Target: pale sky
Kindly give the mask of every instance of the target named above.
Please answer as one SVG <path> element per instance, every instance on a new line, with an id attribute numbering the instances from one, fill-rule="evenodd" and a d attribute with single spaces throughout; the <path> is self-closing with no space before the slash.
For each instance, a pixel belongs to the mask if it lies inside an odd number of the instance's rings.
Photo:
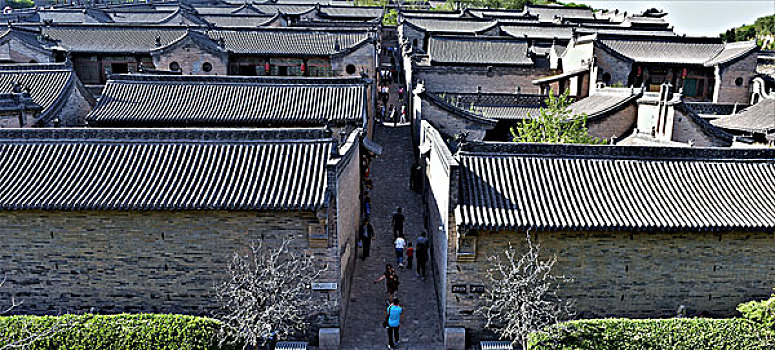
<path id="1" fill-rule="evenodd" d="M 727 29 L 745 24 L 752 24 L 759 17 L 775 14 L 775 0 L 675 0 L 671 1 L 607 0 L 570 0 L 566 2 L 584 3 L 596 9 L 617 9 L 631 13 L 639 13 L 648 8 L 654 8 L 661 9 L 669 14 L 665 19 L 673 26 L 676 33 L 692 36 L 716 36 Z"/>

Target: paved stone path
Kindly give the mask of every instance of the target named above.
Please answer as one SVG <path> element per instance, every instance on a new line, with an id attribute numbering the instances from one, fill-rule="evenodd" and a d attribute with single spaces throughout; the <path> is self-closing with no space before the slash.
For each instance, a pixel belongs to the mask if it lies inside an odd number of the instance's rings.
<path id="1" fill-rule="evenodd" d="M 372 245 L 370 257 L 365 261 L 357 260 L 353 278 L 349 309 L 343 334 L 342 349 L 386 349 L 387 333 L 381 326 L 386 305 L 386 290 L 384 282 L 372 284 L 381 273 L 386 263 L 396 266 L 392 238 L 391 217 L 397 206 L 402 206 L 407 220 L 404 230 L 407 241 L 414 243 L 422 229 L 422 207 L 420 195 L 409 189 L 409 176 L 412 158 L 409 127 L 388 128 L 378 125 L 374 140 L 383 146 L 383 154 L 372 162 L 371 171 L 373 177 L 372 202 L 372 221 L 377 237 Z M 399 349 L 426 350 L 442 349 L 437 302 L 434 289 L 433 274 L 429 272 L 426 281 L 418 279 L 414 270 L 397 268 L 400 284 L 397 295 L 406 311 L 400 331 L 402 345 Z"/>
<path id="2" fill-rule="evenodd" d="M 419 350 L 434 350 L 442 348 L 442 343 L 437 299 L 435 294 L 433 276 L 428 262 L 428 272 L 426 281 L 416 278 L 415 269 L 399 269 L 395 261 L 391 221 L 392 215 L 398 206 L 402 207 L 407 220 L 403 229 L 406 239 L 414 244 L 423 227 L 423 218 L 421 196 L 409 188 L 412 159 L 412 146 L 409 126 L 399 124 L 396 128 L 392 122 L 386 127 L 378 124 L 375 129 L 374 140 L 383 146 L 383 154 L 375 159 L 370 166 L 373 185 L 370 195 L 372 202 L 371 221 L 376 233 L 376 241 L 372 244 L 370 256 L 366 261 L 359 260 L 362 252 L 359 248 L 354 271 L 350 301 L 342 336 L 342 350 L 387 349 L 387 335 L 385 329 L 381 327 L 387 302 L 385 282 L 373 283 L 384 270 L 385 264 L 390 263 L 397 269 L 400 285 L 396 296 L 406 311 L 400 328 L 401 344 L 400 349 Z M 397 84 L 391 84 L 389 102 L 400 112 L 401 104 L 398 100 Z M 384 49 L 380 62 L 390 62 L 390 57 Z M 395 45 L 395 41 L 385 43 L 389 46 Z"/>

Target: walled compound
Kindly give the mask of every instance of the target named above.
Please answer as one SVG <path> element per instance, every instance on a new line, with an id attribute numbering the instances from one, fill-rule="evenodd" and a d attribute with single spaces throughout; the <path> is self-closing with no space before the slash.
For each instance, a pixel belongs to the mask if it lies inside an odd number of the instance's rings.
<path id="1" fill-rule="evenodd" d="M 738 302 L 767 297 L 774 283 L 768 262 L 772 256 L 774 152 L 761 148 L 775 140 L 772 82 L 761 65 L 771 56 L 751 42 L 727 43 L 719 39 L 678 36 L 659 9 L 633 13 L 530 4 L 519 10 L 460 8 L 450 11 L 355 6 L 345 1 L 281 0 L 250 2 L 187 0 L 121 4 L 59 5 L 0 13 L 7 25 L 0 33 L 0 128 L 0 171 L 6 175 L 0 189 L 0 265 L 27 313 L 89 312 L 150 312 L 212 315 L 212 283 L 220 278 L 228 256 L 257 240 L 273 245 L 288 237 L 294 250 L 312 255 L 330 268 L 313 289 L 326 311 L 309 317 L 314 326 L 308 340 L 324 349 L 338 348 L 341 327 L 366 338 L 379 327 L 350 316 L 385 301 L 362 283 L 375 274 L 356 261 L 356 231 L 368 214 L 378 228 L 387 227 L 386 203 L 406 203 L 407 217 L 425 217 L 406 226 L 425 229 L 431 236 L 431 281 L 408 281 L 403 285 L 436 290 L 413 301 L 432 330 L 441 324 L 446 349 L 463 349 L 491 336 L 476 313 L 488 258 L 510 243 L 520 245 L 528 233 L 558 260 L 558 270 L 576 280 L 563 295 L 577 300 L 578 317 L 671 317 L 682 304 L 691 315 L 728 316 Z M 571 114 L 586 115 L 588 132 L 611 146 L 511 144 L 513 127 L 540 114 L 550 91 L 569 94 Z M 421 196 L 377 186 L 390 199 L 369 198 L 374 180 L 396 186 L 411 185 Z M 407 123 L 389 122 L 380 108 L 391 104 L 406 111 Z M 390 154 L 382 174 L 371 173 L 370 161 L 381 152 Z M 382 20 L 388 10 L 396 10 L 398 25 Z M 424 338 L 432 349 L 439 334 Z"/>
<path id="2" fill-rule="evenodd" d="M 318 300 L 327 306 L 321 315 L 312 315 L 314 328 L 340 328 L 347 307 L 349 288 L 348 271 L 352 269 L 356 229 L 359 223 L 359 130 L 355 130 L 342 142 L 327 129 L 64 129 L 0 129 L 3 171 L 7 179 L 1 187 L 0 245 L 4 246 L 0 260 L 10 288 L 25 300 L 19 311 L 38 314 L 67 312 L 145 312 L 209 314 L 217 307 L 213 302 L 213 284 L 222 279 L 229 257 L 258 239 L 272 247 L 287 238 L 294 250 L 314 255 L 319 266 L 329 266 L 319 282 L 326 287 L 316 292 Z"/>

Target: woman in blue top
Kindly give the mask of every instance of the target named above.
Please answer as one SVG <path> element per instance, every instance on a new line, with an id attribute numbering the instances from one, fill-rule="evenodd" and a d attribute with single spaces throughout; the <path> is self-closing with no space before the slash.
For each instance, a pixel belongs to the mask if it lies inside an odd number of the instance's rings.
<path id="1" fill-rule="evenodd" d="M 386 314 L 388 321 L 388 327 L 387 329 L 389 342 L 388 347 L 390 350 L 394 349 L 400 345 L 399 328 L 403 315 L 403 308 L 400 306 L 398 298 L 394 298 L 392 303 L 386 310 Z"/>

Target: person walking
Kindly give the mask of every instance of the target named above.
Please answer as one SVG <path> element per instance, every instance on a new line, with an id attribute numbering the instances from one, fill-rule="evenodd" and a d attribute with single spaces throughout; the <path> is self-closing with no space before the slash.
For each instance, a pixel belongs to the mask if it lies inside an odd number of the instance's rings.
<path id="1" fill-rule="evenodd" d="M 402 105 L 401 107 L 400 122 L 403 124 L 407 122 L 406 117 L 406 112 L 405 105 Z"/>
<path id="2" fill-rule="evenodd" d="M 396 262 L 400 269 L 404 267 L 403 262 L 403 257 L 404 249 L 406 245 L 406 242 L 402 235 L 398 235 L 400 236 L 396 239 L 394 243 L 396 255 Z"/>
<path id="3" fill-rule="evenodd" d="M 417 257 L 417 277 L 425 281 L 426 275 L 426 265 L 428 258 L 428 243 L 427 234 L 424 230 L 421 235 L 417 240 L 415 254 Z"/>
<path id="4" fill-rule="evenodd" d="M 378 283 L 383 280 L 387 281 L 386 282 L 386 286 L 388 297 L 388 301 L 392 301 L 394 295 L 397 291 L 400 283 L 397 276 L 396 272 L 390 264 L 386 264 L 385 269 L 383 273 L 378 279 L 373 282 L 374 284 Z"/>
<path id="5" fill-rule="evenodd" d="M 403 235 L 403 228 L 405 217 L 402 213 L 402 208 L 397 206 L 397 210 L 392 217 L 391 222 L 393 229 L 394 240 Z"/>
<path id="6" fill-rule="evenodd" d="M 364 262 L 368 256 L 369 258 L 370 248 L 371 242 L 375 239 L 374 230 L 368 218 L 366 218 L 360 228 L 359 234 L 359 238 L 362 244 L 362 259 Z"/>
<path id="7" fill-rule="evenodd" d="M 392 304 L 387 307 L 386 312 L 387 325 L 388 341 L 388 349 L 392 350 L 400 346 L 400 337 L 399 332 L 400 324 L 403 318 L 403 309 L 400 305 L 400 302 L 398 298 L 392 300 Z"/>

